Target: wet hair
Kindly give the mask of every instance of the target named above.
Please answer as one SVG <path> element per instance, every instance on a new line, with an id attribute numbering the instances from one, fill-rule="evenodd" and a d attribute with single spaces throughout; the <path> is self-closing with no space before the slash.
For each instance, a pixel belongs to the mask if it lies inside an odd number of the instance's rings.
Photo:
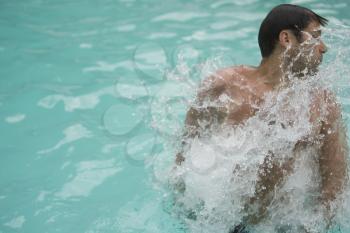
<path id="1" fill-rule="evenodd" d="M 289 4 L 282 4 L 273 8 L 268 14 L 261 24 L 259 31 L 258 40 L 259 45 L 261 52 L 262 57 L 265 58 L 271 55 L 279 38 L 280 31 L 288 29 L 291 30 L 300 43 L 302 38 L 301 31 L 307 27 L 311 21 L 315 21 L 324 26 L 327 24 L 328 20 L 309 9 L 300 6 Z"/>

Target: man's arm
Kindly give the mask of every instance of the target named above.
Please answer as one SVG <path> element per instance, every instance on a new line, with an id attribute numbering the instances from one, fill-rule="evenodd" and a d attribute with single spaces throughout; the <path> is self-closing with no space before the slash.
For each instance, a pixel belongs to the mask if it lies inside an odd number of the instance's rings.
<path id="1" fill-rule="evenodd" d="M 325 208 L 325 218 L 328 222 L 327 225 L 330 226 L 334 215 L 331 206 L 332 203 L 343 190 L 345 182 L 347 181 L 347 163 L 348 149 L 346 131 L 341 116 L 341 110 L 339 105 L 337 104 L 333 95 L 326 95 L 326 108 L 327 112 L 325 120 L 322 123 L 321 135 L 324 135 L 319 161 L 321 180 L 321 201 Z"/>
<path id="2" fill-rule="evenodd" d="M 195 104 L 191 106 L 186 115 L 185 124 L 183 135 L 181 141 L 180 151 L 176 154 L 175 165 L 173 168 L 174 172 L 185 160 L 183 154 L 188 143 L 192 138 L 200 136 L 203 131 L 212 124 L 213 120 L 218 120 L 222 121 L 226 117 L 227 113 L 226 109 L 222 108 L 217 108 L 214 106 L 209 106 L 204 103 L 207 102 L 211 102 L 217 100 L 220 95 L 224 92 L 226 87 L 226 83 L 223 76 L 217 74 L 210 77 L 205 80 L 200 88 L 196 98 Z M 174 186 L 176 191 L 183 194 L 186 188 L 184 183 L 182 179 L 179 179 Z"/>
<path id="3" fill-rule="evenodd" d="M 265 216 L 267 212 L 267 208 L 273 198 L 275 188 L 280 185 L 286 176 L 292 172 L 295 158 L 291 158 L 284 161 L 280 161 L 276 160 L 274 155 L 271 151 L 269 154 L 265 157 L 264 161 L 260 167 L 258 173 L 258 179 L 256 183 L 254 196 L 249 199 L 245 206 L 245 210 L 248 214 L 244 220 L 246 224 L 250 224 L 254 225 L 259 223 Z M 299 145 L 297 144 L 294 150 L 298 150 Z"/>
<path id="4" fill-rule="evenodd" d="M 321 135 L 324 135 L 322 148 L 319 160 L 321 177 L 321 190 L 322 188 L 321 198 L 324 205 L 329 208 L 330 202 L 336 199 L 337 196 L 342 190 L 347 177 L 347 162 L 348 148 L 345 130 L 341 116 L 341 110 L 339 106 L 332 97 L 326 97 L 327 113 L 326 119 L 323 123 L 321 131 Z"/>
<path id="5" fill-rule="evenodd" d="M 209 77 L 205 80 L 200 88 L 196 98 L 195 105 L 191 106 L 186 115 L 184 132 L 182 140 L 181 150 L 176 156 L 176 165 L 180 165 L 185 159 L 182 154 L 183 154 L 183 150 L 186 145 L 188 140 L 195 137 L 200 135 L 203 131 L 212 125 L 214 121 L 222 122 L 225 118 L 227 114 L 227 109 L 217 106 L 206 106 L 205 102 L 212 102 L 218 99 L 219 96 L 224 92 L 226 87 L 226 83 L 223 76 L 219 73 Z"/>

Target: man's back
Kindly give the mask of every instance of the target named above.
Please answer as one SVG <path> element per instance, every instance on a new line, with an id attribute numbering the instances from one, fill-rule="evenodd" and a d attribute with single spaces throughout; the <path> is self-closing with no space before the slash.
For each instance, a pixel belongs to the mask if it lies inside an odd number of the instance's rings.
<path id="1" fill-rule="evenodd" d="M 231 127 L 242 124 L 248 119 L 254 115 L 265 102 L 266 96 L 273 93 L 278 94 L 278 88 L 274 89 L 267 85 L 262 78 L 258 76 L 256 68 L 245 66 L 239 66 L 222 69 L 204 80 L 200 88 L 194 105 L 189 110 L 186 116 L 186 128 L 189 130 L 188 135 L 192 137 L 196 135 L 200 135 L 201 131 L 211 128 L 214 123 L 216 128 L 226 127 Z M 320 108 L 329 106 L 335 109 L 332 111 L 340 111 L 339 107 L 335 101 L 334 97 L 331 92 L 326 90 L 314 89 L 311 94 L 312 102 L 309 106 L 304 106 L 310 108 L 310 123 L 315 123 L 315 133 L 320 133 L 321 128 L 320 121 L 322 122 Z"/>
<path id="2" fill-rule="evenodd" d="M 186 119 L 186 125 L 199 132 L 202 129 L 198 129 L 204 122 L 204 125 L 212 123 L 214 121 L 225 126 L 230 125 L 237 125 L 242 123 L 254 114 L 262 100 L 267 88 L 263 86 L 263 83 L 259 83 L 254 75 L 255 69 L 247 66 L 241 66 L 237 67 L 230 67 L 221 70 L 203 81 L 198 93 L 196 102 L 194 107 L 189 110 Z"/>
<path id="3" fill-rule="evenodd" d="M 254 224 L 259 223 L 267 214 L 267 208 L 272 200 L 270 194 L 276 190 L 294 170 L 294 164 L 300 154 L 300 150 L 306 150 L 310 147 L 316 147 L 322 161 L 321 155 L 325 145 L 331 143 L 326 140 L 325 131 L 328 126 L 340 120 L 340 109 L 331 93 L 323 89 L 310 87 L 308 97 L 309 99 L 306 106 L 294 106 L 295 102 L 292 98 L 288 99 L 288 94 L 293 95 L 293 87 L 269 88 L 268 84 L 264 83 L 263 78 L 257 76 L 257 72 L 255 68 L 244 66 L 223 69 L 205 80 L 199 90 L 196 102 L 190 109 L 186 117 L 185 138 L 186 143 L 191 143 L 191 138 L 198 138 L 242 125 L 252 117 L 260 118 L 273 112 L 278 111 L 279 122 L 272 118 L 261 119 L 268 125 L 281 124 L 277 127 L 285 128 L 295 128 L 295 132 L 300 130 L 296 124 L 309 124 L 304 133 L 294 143 L 293 154 L 281 163 L 273 147 L 259 166 L 258 177 L 255 187 L 255 195 L 248 200 L 245 206 L 246 211 L 252 213 L 244 221 Z M 331 169 L 336 178 L 332 189 L 340 191 L 345 169 L 345 163 L 341 164 L 342 158 L 334 162 L 326 155 L 327 166 L 321 162 L 320 180 L 329 179 Z M 178 153 L 177 158 L 177 164 L 180 165 L 184 160 L 183 153 Z M 336 139 L 332 148 L 340 148 L 344 142 Z M 261 206 L 253 212 L 249 206 Z M 273 108 L 275 104 L 279 106 L 277 110 Z M 280 100 L 283 95 L 286 100 Z M 300 96 L 294 96 L 295 100 Z M 320 109 L 326 109 L 323 113 Z M 305 100 L 301 99 L 300 103 Z"/>

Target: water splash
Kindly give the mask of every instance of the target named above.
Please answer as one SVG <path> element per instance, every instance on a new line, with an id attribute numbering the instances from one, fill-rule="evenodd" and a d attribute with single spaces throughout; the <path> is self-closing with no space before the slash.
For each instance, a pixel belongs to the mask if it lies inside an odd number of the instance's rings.
<path id="1" fill-rule="evenodd" d="M 188 232 L 228 232 L 234 226 L 240 224 L 246 216 L 246 203 L 255 195 L 255 188 L 259 176 L 258 172 L 266 157 L 272 153 L 278 161 L 282 163 L 291 159 L 295 160 L 293 172 L 279 186 L 268 208 L 266 219 L 250 229 L 253 232 L 323 232 L 327 224 L 324 217 L 324 207 L 318 203 L 320 184 L 320 176 L 317 162 L 320 146 L 317 142 L 320 136 L 314 133 L 318 124 L 310 124 L 310 107 L 320 90 L 333 89 L 344 101 L 349 97 L 348 80 L 350 51 L 346 45 L 350 29 L 341 25 L 330 25 L 330 29 L 326 30 L 325 41 L 329 46 L 328 58 L 321 67 L 318 74 L 301 80 L 289 75 L 290 85 L 286 88 L 266 95 L 264 104 L 260 106 L 259 111 L 242 125 L 213 131 L 206 137 L 191 139 L 184 154 L 185 160 L 182 165 L 175 168 L 173 159 L 179 149 L 181 140 L 184 114 L 187 108 L 194 105 L 194 96 L 197 91 L 195 74 L 205 78 L 220 67 L 220 58 L 212 58 L 196 66 L 187 66 L 185 61 L 179 62 L 173 71 L 167 73 L 166 78 L 177 82 L 169 82 L 173 89 L 187 90 L 183 92 L 176 91 L 176 95 L 168 95 L 171 88 L 157 96 L 161 103 L 153 102 L 151 115 L 159 132 L 167 132 L 160 135 L 164 140 L 162 153 L 153 159 L 150 167 L 154 168 L 156 182 L 161 183 L 168 198 L 173 204 L 170 212 L 187 224 Z M 333 230 L 338 228 L 344 230 L 350 229 L 350 223 L 346 218 L 350 213 L 350 191 L 347 185 L 345 191 L 334 203 L 334 219 Z M 313 146 L 295 151 L 295 145 L 301 138 L 314 142 Z M 164 111 L 174 99 L 181 99 L 174 111 Z M 319 108 L 321 119 L 327 115 L 326 109 Z M 170 171 L 168 179 L 163 176 L 168 174 L 160 171 Z M 161 119 L 168 119 L 161 125 Z"/>

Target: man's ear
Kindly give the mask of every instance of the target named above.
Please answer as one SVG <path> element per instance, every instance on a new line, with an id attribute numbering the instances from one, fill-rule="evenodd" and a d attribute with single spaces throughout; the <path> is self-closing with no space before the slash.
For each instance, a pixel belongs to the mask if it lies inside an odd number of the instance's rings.
<path id="1" fill-rule="evenodd" d="M 282 30 L 279 35 L 279 41 L 282 47 L 287 48 L 290 46 L 292 41 L 291 42 L 290 32 L 286 30 Z"/>

